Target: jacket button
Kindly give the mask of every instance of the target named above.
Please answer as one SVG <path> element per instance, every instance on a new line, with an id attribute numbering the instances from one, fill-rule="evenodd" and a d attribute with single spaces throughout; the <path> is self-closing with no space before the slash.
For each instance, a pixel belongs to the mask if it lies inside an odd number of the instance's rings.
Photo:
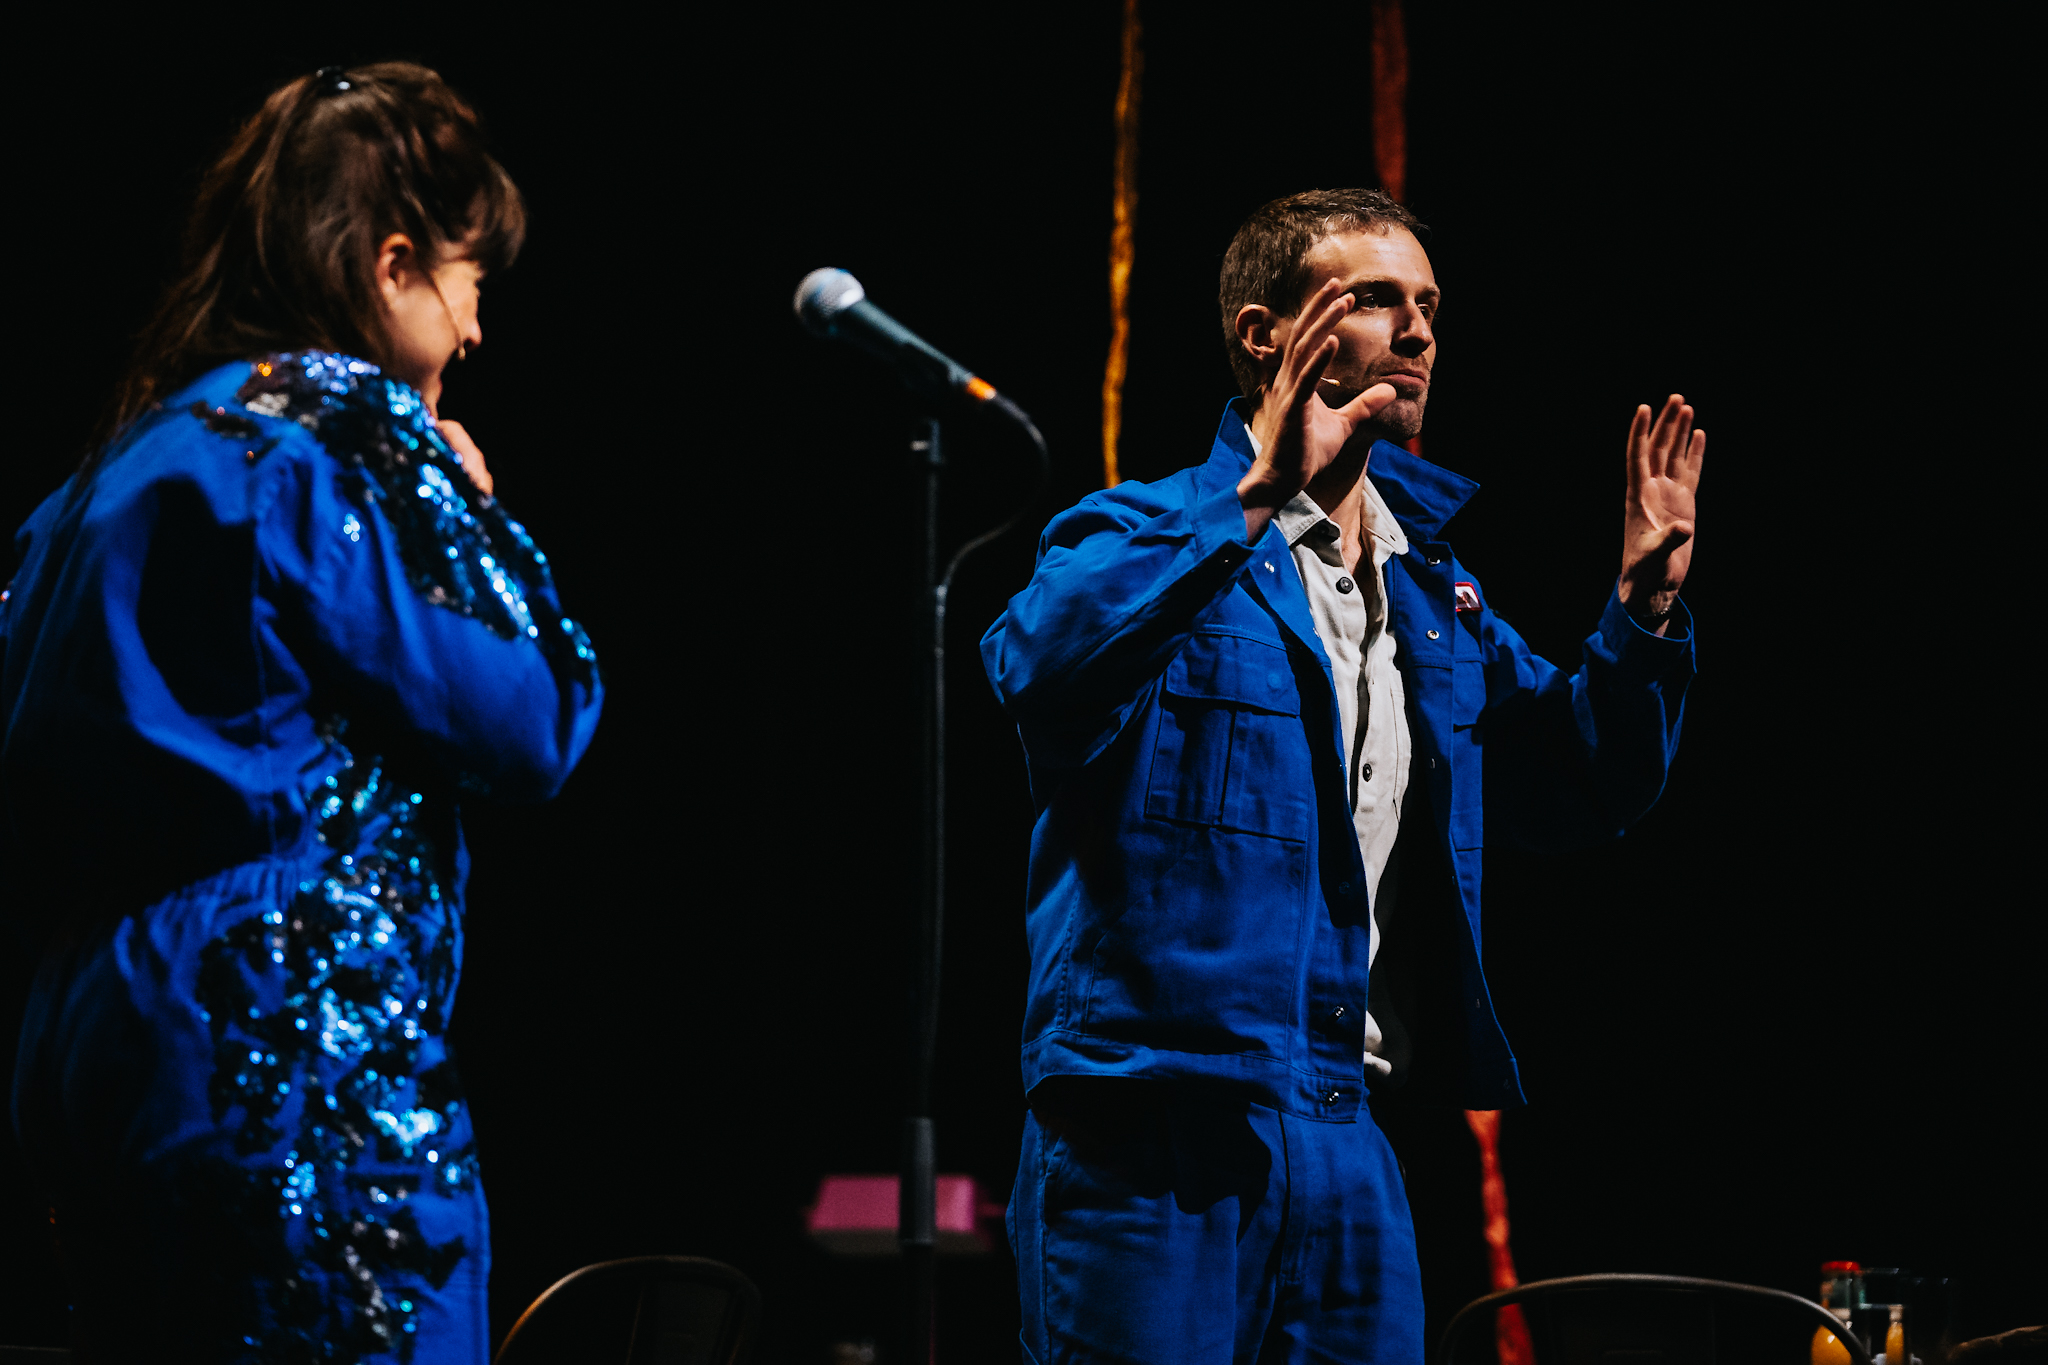
<path id="1" fill-rule="evenodd" d="M 1334 1104 L 1343 1098 L 1343 1093 L 1341 1090 L 1333 1089 L 1326 1092 L 1322 1097 L 1322 1102 L 1326 1104 Z"/>
<path id="2" fill-rule="evenodd" d="M 1356 884 L 1348 880 L 1341 883 L 1337 888 L 1340 896 L 1347 897 L 1351 896 L 1356 891 Z"/>
<path id="3" fill-rule="evenodd" d="M 1353 580 L 1347 576 L 1340 576 L 1335 583 L 1336 590 L 1341 594 L 1348 594 L 1354 590 Z"/>
<path id="4" fill-rule="evenodd" d="M 1427 561 L 1429 565 L 1434 566 L 1439 565 L 1443 562 L 1440 557 L 1430 557 Z"/>
<path id="5" fill-rule="evenodd" d="M 1328 1017 L 1332 1022 L 1341 1021 L 1347 1014 L 1347 1008 L 1340 1004 L 1332 1008 L 1329 1012 Z"/>
<path id="6" fill-rule="evenodd" d="M 1439 639 L 1439 632 L 1435 629 L 1431 629 L 1426 632 L 1428 639 L 1433 640 Z"/>
<path id="7" fill-rule="evenodd" d="M 1266 678 L 1269 688 L 1276 690 L 1281 689 L 1283 682 L 1282 676 L 1276 671 L 1267 673 Z"/>

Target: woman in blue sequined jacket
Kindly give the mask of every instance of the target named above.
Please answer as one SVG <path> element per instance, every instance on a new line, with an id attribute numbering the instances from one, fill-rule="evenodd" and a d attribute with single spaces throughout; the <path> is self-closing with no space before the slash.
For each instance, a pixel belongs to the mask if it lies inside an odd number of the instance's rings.
<path id="1" fill-rule="evenodd" d="M 545 555 L 496 501 L 475 444 L 436 414 L 443 365 L 479 343 L 477 280 L 515 256 L 525 228 L 518 192 L 483 148 L 475 115 L 431 71 L 393 63 L 300 78 L 273 95 L 203 181 L 185 260 L 83 468 L 22 527 L 0 621 L 0 847 L 9 875 L 0 916 L 42 956 L 19 1041 L 13 1122 L 52 1200 L 79 1345 L 95 1360 L 486 1362 L 488 1229 L 467 1111 L 444 1042 L 462 959 L 462 801 L 546 799 L 590 743 L 602 698 L 588 638 L 561 608 Z"/>

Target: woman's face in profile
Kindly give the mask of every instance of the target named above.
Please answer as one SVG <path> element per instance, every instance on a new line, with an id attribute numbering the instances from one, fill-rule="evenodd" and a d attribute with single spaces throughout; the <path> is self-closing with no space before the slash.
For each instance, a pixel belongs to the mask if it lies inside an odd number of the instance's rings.
<path id="1" fill-rule="evenodd" d="M 394 233 L 382 244 L 376 269 L 376 282 L 383 306 L 385 330 L 390 353 L 383 360 L 386 373 L 418 388 L 430 411 L 436 410 L 441 392 L 441 373 L 448 361 L 482 343 L 479 313 L 481 266 L 464 256 L 445 260 L 430 272 L 422 268 L 419 255 L 410 237 Z"/>

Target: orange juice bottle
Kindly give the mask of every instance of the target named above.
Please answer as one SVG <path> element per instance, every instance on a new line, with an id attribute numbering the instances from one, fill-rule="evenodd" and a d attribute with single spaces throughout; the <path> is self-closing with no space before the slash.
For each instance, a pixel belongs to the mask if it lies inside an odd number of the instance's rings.
<path id="1" fill-rule="evenodd" d="M 1823 1326 L 1815 1329 L 1811 1345 L 1811 1365 L 1852 1365 L 1852 1357 L 1837 1335 Z"/>

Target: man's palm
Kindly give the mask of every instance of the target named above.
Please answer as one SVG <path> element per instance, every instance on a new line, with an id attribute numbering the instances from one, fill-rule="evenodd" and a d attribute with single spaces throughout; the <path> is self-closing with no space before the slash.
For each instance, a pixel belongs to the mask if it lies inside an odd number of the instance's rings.
<path id="1" fill-rule="evenodd" d="M 1625 604 L 1638 613 L 1662 617 L 1681 587 L 1688 571 L 1696 528 L 1695 503 L 1706 441 L 1705 432 L 1693 430 L 1693 411 L 1679 395 L 1672 395 L 1652 424 L 1650 408 L 1639 406 L 1629 433 L 1621 592 Z"/>
<path id="2" fill-rule="evenodd" d="M 1283 347 L 1280 367 L 1271 384 L 1271 400 L 1262 404 L 1253 425 L 1263 448 L 1240 488 L 1241 497 L 1250 494 L 1276 506 L 1303 488 L 1339 458 L 1357 429 L 1398 397 L 1391 385 L 1377 384 L 1335 409 L 1324 403 L 1316 392 L 1324 371 L 1339 348 L 1333 329 L 1352 308 L 1351 297 L 1339 293 L 1337 281 L 1329 280 L 1313 293 L 1300 312 L 1301 324 Z"/>

